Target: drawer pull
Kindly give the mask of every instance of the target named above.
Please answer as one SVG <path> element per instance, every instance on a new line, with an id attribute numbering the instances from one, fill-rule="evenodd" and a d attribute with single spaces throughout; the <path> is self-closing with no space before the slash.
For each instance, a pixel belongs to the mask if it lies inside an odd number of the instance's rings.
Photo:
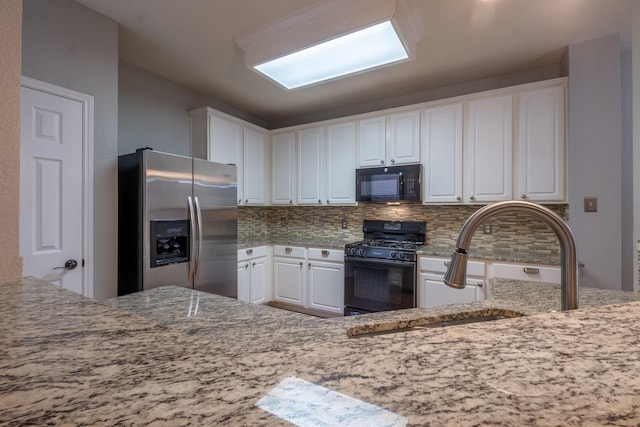
<path id="1" fill-rule="evenodd" d="M 294 249 L 290 247 L 286 247 L 285 250 L 286 253 L 291 253 L 293 250 Z"/>
<path id="2" fill-rule="evenodd" d="M 327 250 L 322 250 L 321 253 L 321 255 L 325 257 L 329 256 L 330 252 Z"/>
<path id="3" fill-rule="evenodd" d="M 484 282 L 480 282 L 476 285 L 480 288 L 482 288 L 484 286 Z"/>
<path id="4" fill-rule="evenodd" d="M 540 272 L 539 268 L 528 267 L 524 267 L 523 269 L 524 273 L 529 274 L 540 274 Z"/>
<path id="5" fill-rule="evenodd" d="M 245 251 L 247 255 L 252 255 L 253 253 L 253 249 L 248 249 Z"/>
<path id="6" fill-rule="evenodd" d="M 450 263 L 450 261 L 444 261 L 444 263 L 445 267 L 449 267 Z"/>

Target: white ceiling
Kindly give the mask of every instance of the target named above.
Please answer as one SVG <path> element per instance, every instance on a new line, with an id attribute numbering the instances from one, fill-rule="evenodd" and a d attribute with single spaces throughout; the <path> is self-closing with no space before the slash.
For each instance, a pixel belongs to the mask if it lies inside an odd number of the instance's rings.
<path id="1" fill-rule="evenodd" d="M 420 14 L 424 25 L 424 36 L 418 44 L 416 60 L 308 88 L 287 91 L 245 67 L 242 50 L 234 43 L 233 37 L 242 35 L 264 24 L 313 4 L 317 0 L 76 0 L 86 6 L 111 18 L 120 24 L 119 56 L 122 60 L 217 100 L 266 122 L 286 119 L 435 88 L 557 64 L 569 44 L 618 33 L 627 38 L 630 30 L 631 0 L 409 0 Z"/>

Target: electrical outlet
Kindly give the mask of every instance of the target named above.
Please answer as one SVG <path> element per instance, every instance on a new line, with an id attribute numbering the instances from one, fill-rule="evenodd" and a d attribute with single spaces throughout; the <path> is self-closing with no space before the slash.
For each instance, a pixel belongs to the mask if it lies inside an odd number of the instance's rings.
<path id="1" fill-rule="evenodd" d="M 342 219 L 341 224 L 341 228 L 343 229 L 347 229 L 348 223 L 347 225 L 347 221 L 346 219 Z"/>
<path id="2" fill-rule="evenodd" d="M 492 233 L 492 223 L 490 222 L 483 224 L 483 233 L 486 235 L 491 235 Z"/>
<path id="3" fill-rule="evenodd" d="M 285 217 L 282 217 L 281 220 L 281 225 L 282 227 L 286 227 L 287 225 L 287 221 Z"/>

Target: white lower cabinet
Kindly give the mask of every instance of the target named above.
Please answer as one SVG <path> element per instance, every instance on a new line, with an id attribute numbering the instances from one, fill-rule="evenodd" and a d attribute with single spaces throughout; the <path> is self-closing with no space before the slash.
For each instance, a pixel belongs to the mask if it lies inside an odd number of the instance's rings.
<path id="1" fill-rule="evenodd" d="M 560 284 L 561 280 L 561 268 L 556 266 L 529 264 L 501 263 L 491 263 L 487 269 L 487 277 L 494 278 L 499 278 L 532 282 L 542 282 L 547 283 Z"/>
<path id="2" fill-rule="evenodd" d="M 343 250 L 329 249 L 310 248 L 308 256 L 309 257 L 308 266 L 308 307 L 320 310 L 333 312 L 342 314 L 344 311 L 344 254 Z"/>
<path id="3" fill-rule="evenodd" d="M 419 257 L 419 268 L 418 305 L 420 308 L 433 307 L 443 305 L 468 302 L 481 301 L 485 299 L 485 286 L 484 282 L 485 270 L 485 266 L 483 262 L 475 261 L 468 261 L 466 287 L 462 289 L 458 289 L 452 288 L 444 284 L 443 279 L 449 260 L 448 258 Z"/>
<path id="4" fill-rule="evenodd" d="M 266 246 L 262 246 L 238 250 L 238 299 L 244 301 L 260 304 L 270 300 L 270 289 L 268 251 Z"/>
<path id="5" fill-rule="evenodd" d="M 306 254 L 306 249 L 302 247 L 284 246 L 276 245 L 274 248 L 273 271 L 273 300 L 286 303 L 304 306 L 306 301 L 306 278 L 305 274 Z"/>

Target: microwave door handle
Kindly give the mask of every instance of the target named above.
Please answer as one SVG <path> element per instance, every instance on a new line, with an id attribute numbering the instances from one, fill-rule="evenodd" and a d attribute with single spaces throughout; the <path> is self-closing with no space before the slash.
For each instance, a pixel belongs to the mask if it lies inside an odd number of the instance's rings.
<path id="1" fill-rule="evenodd" d="M 399 174 L 399 194 L 400 198 L 403 198 L 404 197 L 405 189 L 405 184 L 404 175 L 401 171 Z"/>

